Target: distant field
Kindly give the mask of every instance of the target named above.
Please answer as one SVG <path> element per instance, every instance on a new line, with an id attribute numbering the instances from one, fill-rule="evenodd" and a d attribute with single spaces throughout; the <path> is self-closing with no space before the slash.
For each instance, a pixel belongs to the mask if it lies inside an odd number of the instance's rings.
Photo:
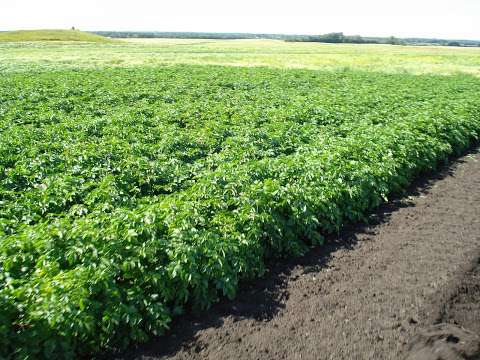
<path id="1" fill-rule="evenodd" d="M 142 65 L 152 66 L 178 64 L 250 66 L 264 66 L 278 68 L 301 68 L 319 70 L 354 70 L 377 71 L 390 73 L 433 74 L 451 74 L 462 73 L 480 75 L 480 48 L 468 48 L 373 45 L 304 43 L 290 43 L 274 40 L 200 40 L 178 39 L 129 39 L 110 44 L 91 44 L 39 42 L 30 44 L 22 43 L 0 43 L 0 71 L 21 71 L 37 69 L 127 67 Z"/>
<path id="2" fill-rule="evenodd" d="M 76 30 L 22 30 L 18 31 L 0 32 L 0 42 L 27 42 L 48 41 L 87 42 L 102 43 L 113 42 L 113 41 L 102 36 L 97 35 Z"/>

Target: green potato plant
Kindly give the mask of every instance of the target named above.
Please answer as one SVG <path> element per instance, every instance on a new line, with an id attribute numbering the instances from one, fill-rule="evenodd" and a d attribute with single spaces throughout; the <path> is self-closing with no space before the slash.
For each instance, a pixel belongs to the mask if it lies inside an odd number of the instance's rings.
<path id="1" fill-rule="evenodd" d="M 69 358 L 122 349 L 168 331 L 170 320 L 188 308 L 206 309 L 222 295 L 233 299 L 239 282 L 263 276 L 266 260 L 302 255 L 311 246 L 323 244 L 325 235 L 338 232 L 345 223 L 364 221 L 368 213 L 393 194 L 400 193 L 417 177 L 465 150 L 480 134 L 479 80 L 473 77 L 367 73 L 355 71 L 331 72 L 202 66 L 171 66 L 92 70 L 70 70 L 6 74 L 0 78 L 0 356 L 8 359 Z"/>

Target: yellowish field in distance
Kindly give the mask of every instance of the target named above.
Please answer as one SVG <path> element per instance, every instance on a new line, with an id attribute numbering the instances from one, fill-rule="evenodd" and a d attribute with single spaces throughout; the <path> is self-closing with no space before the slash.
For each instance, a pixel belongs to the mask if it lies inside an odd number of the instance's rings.
<path id="1" fill-rule="evenodd" d="M 392 73 L 435 74 L 445 75 L 463 73 L 480 76 L 480 48 L 464 48 L 433 46 L 412 46 L 307 43 L 295 43 L 278 40 L 223 40 L 181 39 L 124 39 L 110 43 L 58 42 L 0 42 L 0 71 L 47 70 L 66 68 L 88 68 L 125 67 L 141 65 L 206 64 L 244 66 L 262 66 L 278 68 L 297 68 L 335 70 L 346 70 L 351 69 Z"/>

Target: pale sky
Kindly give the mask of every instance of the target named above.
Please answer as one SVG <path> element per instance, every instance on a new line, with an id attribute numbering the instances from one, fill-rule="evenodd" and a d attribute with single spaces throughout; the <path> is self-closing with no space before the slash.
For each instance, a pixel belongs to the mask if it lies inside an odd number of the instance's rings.
<path id="1" fill-rule="evenodd" d="M 117 30 L 229 32 L 274 33 L 299 34 L 318 34 L 330 32 L 343 32 L 348 35 L 414 37 L 430 37 L 454 39 L 480 39 L 480 0 L 401 0 L 396 1 L 380 0 L 315 0 L 239 0 L 235 1 L 221 0 L 74 0 L 0 0 L 0 30 L 69 28 L 73 26 L 82 30 Z"/>

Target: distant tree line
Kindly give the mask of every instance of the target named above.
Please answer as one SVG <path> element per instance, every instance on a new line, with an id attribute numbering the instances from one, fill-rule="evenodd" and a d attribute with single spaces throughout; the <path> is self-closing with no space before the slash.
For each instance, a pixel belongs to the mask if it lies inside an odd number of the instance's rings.
<path id="1" fill-rule="evenodd" d="M 370 38 L 362 37 L 358 35 L 348 36 L 345 35 L 341 32 L 337 32 L 320 35 L 298 35 L 289 37 L 285 39 L 285 41 L 292 42 L 312 42 L 335 43 L 357 43 L 361 44 L 370 43 L 379 43 L 379 40 L 375 38 Z"/>
<path id="2" fill-rule="evenodd" d="M 103 36 L 115 38 L 172 38 L 195 39 L 269 39 L 286 40 L 284 39 L 290 35 L 274 34 L 265 34 L 243 33 L 220 33 L 198 32 L 167 32 L 145 31 L 137 32 L 139 31 L 95 31 L 94 33 Z"/>
<path id="3" fill-rule="evenodd" d="M 363 37 L 359 35 L 345 35 L 341 32 L 337 32 L 318 35 L 298 35 L 276 34 L 235 33 L 186 32 L 168 32 L 146 31 L 96 31 L 92 33 L 113 38 L 161 38 L 216 39 L 269 39 L 282 40 L 290 42 L 311 42 L 334 43 L 373 44 L 412 45 L 431 45 L 454 46 L 480 46 L 480 40 L 450 40 L 431 38 L 397 38 L 393 36 L 387 37 Z"/>
<path id="4" fill-rule="evenodd" d="M 343 43 L 366 44 L 390 44 L 399 45 L 405 43 L 400 39 L 396 38 L 392 36 L 387 38 L 375 37 L 363 37 L 359 35 L 345 35 L 341 32 L 336 32 L 319 35 L 294 35 L 289 37 L 285 39 L 285 41 L 294 42 L 312 42 L 335 43 Z"/>

